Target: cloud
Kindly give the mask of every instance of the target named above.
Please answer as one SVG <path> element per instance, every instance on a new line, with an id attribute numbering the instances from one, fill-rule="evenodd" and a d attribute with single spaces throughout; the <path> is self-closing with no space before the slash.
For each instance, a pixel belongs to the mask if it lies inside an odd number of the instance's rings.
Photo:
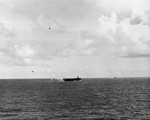
<path id="1" fill-rule="evenodd" d="M 17 1 L 17 2 L 12 10 L 18 14 L 19 14 L 23 15 L 36 22 L 40 18 L 38 17 L 43 16 L 48 19 L 47 21 L 52 24 L 48 24 L 53 26 L 56 22 L 63 25 L 64 26 L 70 27 L 68 29 L 72 28 L 71 29 L 71 30 L 76 29 L 83 29 L 82 26 L 86 27 L 91 21 L 92 20 L 98 17 L 99 13 L 98 12 L 98 8 L 95 4 L 97 3 L 93 2 L 87 2 L 87 0 L 65 0 L 61 1 L 57 0 L 53 1 L 45 0 L 46 1 L 35 0 L 25 1 L 27 0 L 23 0 L 21 1 Z"/>
<path id="2" fill-rule="evenodd" d="M 0 40 L 1 44 L 0 49 L 1 57 L 3 57 L 3 62 L 8 63 L 14 65 L 30 65 L 34 64 L 33 60 L 37 59 L 37 65 L 39 61 L 50 60 L 55 57 L 87 56 L 94 55 L 109 55 L 113 54 L 117 56 L 124 56 L 129 57 L 133 56 L 138 57 L 138 55 L 142 57 L 149 56 L 150 42 L 150 36 L 149 34 L 150 30 L 148 25 L 150 25 L 150 12 L 149 1 L 145 0 L 134 0 L 130 1 L 118 0 L 65 0 L 61 1 L 59 0 L 51 1 L 47 0 L 43 1 L 39 0 L 21 0 L 23 1 L 16 0 L 4 1 L 2 0 L 0 6 Z"/>
<path id="3" fill-rule="evenodd" d="M 12 44 L 15 37 L 16 36 L 14 32 L 9 30 L 10 29 L 7 29 L 3 23 L 0 23 L 0 42 L 1 40 L 0 51 L 2 53 L 7 53 L 9 57 L 10 56 L 12 56 L 14 55 L 10 53 L 13 53 L 10 51 L 14 51 L 13 47 L 10 45 Z"/>
<path id="4" fill-rule="evenodd" d="M 14 37 L 15 35 L 15 33 L 4 27 L 6 26 L 2 23 L 0 23 L 0 36 L 7 37 Z"/>
<path id="5" fill-rule="evenodd" d="M 92 41 L 88 46 L 87 48 L 90 49 L 95 50 L 91 53 L 96 55 L 107 54 L 105 55 L 111 54 L 116 55 L 121 57 L 124 56 L 129 57 L 133 55 L 133 56 L 148 57 L 150 53 L 150 44 L 148 44 L 150 41 L 150 30 L 147 24 L 143 24 L 143 20 L 142 17 L 138 16 L 133 16 L 126 18 L 125 18 L 122 20 L 119 19 L 117 14 L 114 12 L 112 12 L 110 16 L 100 15 L 102 16 L 98 19 L 99 23 L 99 28 L 93 33 L 88 31 L 82 32 L 82 34 L 81 35 L 83 40 L 87 40 L 85 39 Z"/>
<path id="6" fill-rule="evenodd" d="M 138 54 L 132 53 L 125 56 L 121 56 L 123 57 L 128 58 L 137 58 L 150 57 L 150 54 Z"/>
<path id="7" fill-rule="evenodd" d="M 141 18 L 138 16 L 134 18 L 131 18 L 130 22 L 132 25 L 136 25 L 141 23 L 142 22 L 142 18 Z"/>
<path id="8" fill-rule="evenodd" d="M 28 57 L 32 57 L 33 53 L 34 53 L 31 48 L 27 45 L 24 45 L 24 43 L 22 43 L 22 48 L 20 45 L 17 38 L 17 34 L 14 31 L 10 30 L 7 28 L 6 27 L 4 23 L 0 23 L 0 39 L 1 43 L 0 48 L 0 60 L 1 58 L 0 62 L 4 64 L 5 65 L 29 65 L 29 60 L 30 58 Z"/>
<path id="9" fill-rule="evenodd" d="M 115 12 L 118 16 L 119 19 L 120 17 L 124 19 L 125 18 L 130 17 L 132 14 L 137 15 L 143 15 L 145 11 L 149 9 L 150 2 L 148 1 L 150 0 L 125 0 L 127 1 L 121 0 L 97 0 L 97 4 L 101 9 L 103 11 L 104 15 L 109 15 L 112 13 L 110 12 Z"/>
<path id="10" fill-rule="evenodd" d="M 34 54 L 34 52 L 27 44 L 25 45 L 24 46 L 19 48 L 18 45 L 15 45 L 15 48 L 17 56 L 22 57 L 29 58 L 27 57 L 32 57 Z"/>
<path id="11" fill-rule="evenodd" d="M 104 36 L 113 44 L 111 44 L 114 49 L 114 53 L 116 53 L 120 56 L 132 56 L 133 53 L 134 57 L 136 54 L 138 58 L 138 54 L 142 57 L 145 53 L 145 57 L 150 55 L 150 45 L 146 43 L 149 42 L 150 42 L 150 31 L 149 27 L 145 24 L 142 23 L 143 19 L 140 17 L 135 17 L 133 20 L 131 17 L 123 19 L 124 20 L 119 20 L 117 15 L 116 13 L 112 13 L 110 17 L 106 16 L 101 16 L 99 19 L 99 23 L 100 25 L 98 33 L 99 33 L 99 36 Z"/>
<path id="12" fill-rule="evenodd" d="M 112 45 L 113 45 L 109 39 L 110 38 L 104 37 L 106 36 L 99 34 L 101 33 L 93 33 L 86 31 L 82 31 L 84 32 L 81 32 L 82 41 L 83 39 L 86 43 L 87 41 L 86 45 L 86 49 L 87 51 L 89 50 L 91 51 L 89 55 L 103 55 L 111 52 L 109 51 L 112 51 Z"/>

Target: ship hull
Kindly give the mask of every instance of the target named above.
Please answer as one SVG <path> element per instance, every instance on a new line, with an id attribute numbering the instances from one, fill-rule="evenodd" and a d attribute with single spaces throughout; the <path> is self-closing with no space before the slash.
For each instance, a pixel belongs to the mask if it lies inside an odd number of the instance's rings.
<path id="1" fill-rule="evenodd" d="M 70 81 L 81 81 L 81 78 L 65 78 L 62 80 L 67 81 L 69 82 Z"/>

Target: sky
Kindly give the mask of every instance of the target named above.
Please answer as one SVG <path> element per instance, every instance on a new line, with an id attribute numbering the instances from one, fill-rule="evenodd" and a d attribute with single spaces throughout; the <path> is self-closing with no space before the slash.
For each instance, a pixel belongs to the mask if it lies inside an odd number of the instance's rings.
<path id="1" fill-rule="evenodd" d="M 150 0 L 0 0 L 0 78 L 48 78 L 55 77 L 59 78 L 66 77 L 74 77 L 78 75 L 82 77 L 115 77 L 113 76 L 122 77 L 150 77 Z"/>

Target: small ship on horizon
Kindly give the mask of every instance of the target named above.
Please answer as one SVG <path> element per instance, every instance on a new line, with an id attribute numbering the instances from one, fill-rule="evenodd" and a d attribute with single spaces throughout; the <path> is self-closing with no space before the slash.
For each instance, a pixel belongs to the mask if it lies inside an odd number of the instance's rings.
<path id="1" fill-rule="evenodd" d="M 81 79 L 78 75 L 76 78 L 63 78 L 63 81 L 69 82 L 70 81 L 81 81 Z"/>

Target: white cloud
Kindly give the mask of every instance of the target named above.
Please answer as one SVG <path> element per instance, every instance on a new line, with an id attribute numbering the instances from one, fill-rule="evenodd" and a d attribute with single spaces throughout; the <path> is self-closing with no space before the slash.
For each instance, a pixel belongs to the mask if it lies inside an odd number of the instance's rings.
<path id="1" fill-rule="evenodd" d="M 150 0 L 97 0 L 98 5 L 97 3 L 97 5 L 105 12 L 103 13 L 111 14 L 109 13 L 113 12 L 117 13 L 120 17 L 121 14 L 126 16 L 128 12 L 129 15 L 131 13 L 135 15 L 142 15 L 145 13 L 143 12 L 149 9 L 150 2 L 148 1 Z M 128 15 L 127 17 L 129 17 Z"/>
<path id="2" fill-rule="evenodd" d="M 114 52 L 120 55 L 121 56 L 127 56 L 132 54 L 136 54 L 137 57 L 142 55 L 144 58 L 144 53 L 146 58 L 147 57 L 150 55 L 150 45 L 146 43 L 149 42 L 150 42 L 150 30 L 148 25 L 147 24 L 143 24 L 143 20 L 141 16 L 133 18 L 132 17 L 124 18 L 123 20 L 119 20 L 118 16 L 117 18 L 117 13 L 112 13 L 110 17 L 102 15 L 99 19 L 99 23 L 100 25 L 98 30 L 99 36 L 105 36 L 109 41 L 113 43 L 112 45 L 114 48 Z M 134 18 L 134 22 L 133 20 Z"/>
<path id="3" fill-rule="evenodd" d="M 22 57 L 27 57 L 25 58 L 32 57 L 33 57 L 34 53 L 34 52 L 27 44 L 22 47 L 18 47 L 16 44 L 15 47 L 17 56 Z"/>
<path id="4" fill-rule="evenodd" d="M 99 34 L 106 36 L 111 32 L 114 34 L 115 32 L 116 34 L 116 30 L 119 24 L 118 23 L 118 19 L 116 14 L 115 13 L 111 13 L 111 16 L 109 17 L 103 15 L 98 19 L 99 23 L 99 29 L 98 30 Z"/>
<path id="5" fill-rule="evenodd" d="M 91 69 L 91 74 L 99 70 L 97 64 L 107 66 L 112 66 L 112 70 L 116 68 L 113 65 L 107 63 L 110 63 L 105 56 L 122 57 L 128 57 L 132 58 L 143 57 L 150 57 L 150 27 L 149 29 L 150 21 L 150 2 L 147 0 L 62 0 L 64 1 L 57 0 L 53 1 L 49 0 L 40 1 L 42 0 L 0 0 L 0 63 L 5 65 L 20 66 L 30 66 L 34 65 L 49 66 L 50 61 L 54 61 L 59 64 L 54 64 L 57 66 L 61 66 L 61 62 L 56 61 L 56 58 L 66 59 L 74 62 L 67 63 L 62 67 L 66 70 L 76 69 L 76 66 L 80 63 L 81 57 L 86 57 L 88 62 L 82 66 L 84 71 Z M 92 56 L 99 56 L 98 60 L 97 60 L 92 67 L 88 64 L 93 64 Z M 101 56 L 104 57 L 105 60 L 100 64 Z M 77 56 L 79 57 L 78 62 L 72 57 Z M 74 68 L 68 66 L 74 63 Z M 123 62 L 122 58 L 120 58 L 120 62 Z M 65 69 L 66 66 L 69 67 Z"/>
<path id="6" fill-rule="evenodd" d="M 70 1 L 58 2 L 59 1 L 54 2 L 44 1 L 46 2 L 37 1 L 34 6 L 34 0 L 30 1 L 24 1 L 20 2 L 16 0 L 14 2 L 3 2 L 3 6 L 9 5 L 8 11 L 4 6 L 1 10 L 5 10 L 6 14 L 1 15 L 1 19 L 4 23 L 7 28 L 9 28 L 8 26 L 9 24 L 11 29 L 17 29 L 16 38 L 17 38 L 13 45 L 17 45 L 19 49 L 27 43 L 33 51 L 34 50 L 36 56 L 44 58 L 49 58 L 52 56 L 58 56 L 83 55 L 89 55 L 103 53 L 109 54 L 112 49 L 117 52 L 118 47 L 120 51 L 130 51 L 128 50 L 123 50 L 124 48 L 129 49 L 133 45 L 137 46 L 135 49 L 140 47 L 136 44 L 145 44 L 142 42 L 137 42 L 139 38 L 143 37 L 144 41 L 148 41 L 144 39 L 149 39 L 149 36 L 145 37 L 146 32 L 141 32 L 140 29 L 147 31 L 145 25 L 144 27 L 146 19 L 144 12 L 149 9 L 148 2 L 145 0 L 144 1 L 140 0 L 125 1 L 121 0 L 98 0 L 98 8 L 94 2 L 88 1 Z M 85 39 L 79 34 L 84 30 L 88 32 L 89 36 Z M 90 34 L 97 36 L 96 38 L 91 37 Z M 88 25 L 93 29 L 86 29 Z M 93 25 L 93 21 L 97 21 L 98 22 Z M 71 19 L 66 19 L 69 15 Z M 95 27 L 99 21 L 99 26 Z M 47 29 L 51 26 L 51 30 Z M 51 6 L 52 3 L 55 6 Z M 124 40 L 128 38 L 130 40 Z M 64 4 L 67 2 L 68 5 Z M 143 35 L 140 33 L 145 33 Z M 77 9 L 77 11 L 73 10 Z M 75 5 L 78 4 L 79 6 Z M 30 12 L 27 11 L 30 10 Z M 119 18 L 122 17 L 122 19 Z M 142 27 L 136 27 L 141 26 Z"/>

